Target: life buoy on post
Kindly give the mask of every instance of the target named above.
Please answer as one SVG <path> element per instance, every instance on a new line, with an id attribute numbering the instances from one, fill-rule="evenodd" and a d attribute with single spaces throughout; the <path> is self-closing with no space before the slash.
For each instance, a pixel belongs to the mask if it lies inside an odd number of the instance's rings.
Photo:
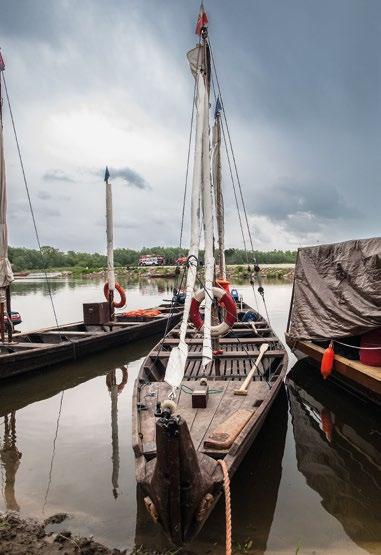
<path id="1" fill-rule="evenodd" d="M 218 287 L 212 287 L 213 297 L 217 299 L 221 304 L 223 303 L 226 310 L 226 316 L 224 322 L 220 323 L 219 325 L 211 326 L 211 337 L 218 337 L 226 334 L 237 320 L 237 310 L 236 303 L 228 292 Z M 205 291 L 202 289 L 195 293 L 191 301 L 190 312 L 190 318 L 192 322 L 199 331 L 203 331 L 204 322 L 201 316 L 199 308 L 201 303 L 205 297 Z"/>
<path id="2" fill-rule="evenodd" d="M 120 296 L 120 301 L 115 303 L 115 299 L 113 303 L 115 308 L 121 308 L 125 306 L 126 302 L 126 294 L 122 286 L 117 282 L 115 284 L 115 288 L 118 292 Z M 109 286 L 107 281 L 104 285 L 104 294 L 107 301 L 109 298 Z"/>

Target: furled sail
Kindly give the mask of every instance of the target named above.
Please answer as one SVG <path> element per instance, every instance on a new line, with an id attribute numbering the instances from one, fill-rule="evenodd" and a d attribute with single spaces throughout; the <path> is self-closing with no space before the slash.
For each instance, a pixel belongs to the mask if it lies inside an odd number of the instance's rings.
<path id="1" fill-rule="evenodd" d="M 206 91 L 201 66 L 197 64 L 200 57 L 198 47 L 197 52 L 191 51 L 188 55 L 192 71 L 196 79 L 196 128 L 195 151 L 192 186 L 191 203 L 191 236 L 190 247 L 188 255 L 189 265 L 186 284 L 186 296 L 184 306 L 183 318 L 180 329 L 180 338 L 178 347 L 172 349 L 166 370 L 165 381 L 174 389 L 179 387 L 183 378 L 188 351 L 187 345 L 185 341 L 191 301 L 195 286 L 197 267 L 197 260 L 199 252 L 200 234 L 200 196 L 202 176 L 202 161 L 203 139 L 205 101 Z M 199 69 L 194 70 L 194 62 Z"/>
<path id="2" fill-rule="evenodd" d="M 105 177 L 106 187 L 106 224 L 107 246 L 107 259 L 108 281 L 109 291 L 112 292 L 115 290 L 115 277 L 114 264 L 113 241 L 113 218 L 112 195 L 112 188 L 109 182 L 109 178 L 110 176 L 108 168 L 106 167 Z"/>
<path id="3" fill-rule="evenodd" d="M 6 183 L 5 164 L 3 140 L 3 134 L 2 119 L 0 119 L 0 302 L 5 304 L 6 298 L 6 288 L 14 279 L 12 269 L 8 257 L 8 242 L 7 219 L 7 204 Z"/>
<path id="4" fill-rule="evenodd" d="M 214 271 L 215 263 L 213 249 L 213 205 L 210 170 L 210 150 L 209 127 L 209 95 L 205 90 L 204 99 L 204 116 L 203 139 L 203 149 L 202 153 L 203 157 L 202 170 L 202 200 L 204 227 L 205 247 L 205 305 L 204 314 L 202 364 L 204 368 L 212 359 L 211 324 L 211 314 L 213 299 L 213 289 Z"/>

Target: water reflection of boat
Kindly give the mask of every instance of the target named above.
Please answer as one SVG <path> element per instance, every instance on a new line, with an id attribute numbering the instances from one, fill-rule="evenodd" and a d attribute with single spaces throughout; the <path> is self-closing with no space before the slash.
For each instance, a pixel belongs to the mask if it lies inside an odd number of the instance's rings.
<path id="1" fill-rule="evenodd" d="M 75 363 L 69 363 L 58 366 L 48 373 L 42 373 L 28 376 L 22 380 L 14 380 L 2 384 L 0 391 L 0 417 L 36 402 L 53 397 L 62 391 L 69 389 L 96 377 L 107 374 L 111 368 L 116 368 L 140 358 L 157 342 L 157 336 L 134 343 L 126 348 L 119 348 L 112 351 L 104 352 Z"/>
<path id="2" fill-rule="evenodd" d="M 326 382 L 322 383 L 318 373 L 306 372 L 305 364 L 298 362 L 290 374 L 288 382 L 289 399 L 295 440 L 298 469 L 305 476 L 308 485 L 321 496 L 323 508 L 341 523 L 347 535 L 357 544 L 372 551 L 374 546 L 381 544 L 381 532 L 379 521 L 381 510 L 381 438 L 379 430 L 380 413 L 377 408 L 371 409 L 362 404 L 356 404 L 350 396 L 344 395 Z"/>
<path id="3" fill-rule="evenodd" d="M 265 553 L 268 539 L 274 517 L 282 471 L 282 462 L 285 445 L 288 415 L 286 394 L 283 388 L 272 408 L 262 429 L 257 438 L 255 443 L 246 456 L 232 482 L 232 527 L 236 544 L 241 544 L 243 553 L 249 538 L 252 542 L 252 547 L 247 550 L 248 554 L 254 552 L 258 555 Z M 214 555 L 225 555 L 225 549 L 224 540 L 221 528 L 221 523 L 224 519 L 224 501 L 221 500 L 212 514 L 198 537 L 187 547 L 186 552 L 190 555 L 213 552 Z M 168 540 L 160 527 L 154 524 L 147 517 L 147 512 L 144 502 L 142 490 L 138 486 L 137 491 L 137 514 L 135 540 L 136 546 L 141 546 L 142 552 L 153 550 L 160 552 L 167 552 L 168 546 Z"/>
<path id="4" fill-rule="evenodd" d="M 4 415 L 4 435 L 2 443 L 0 443 L 0 464 L 4 469 L 5 476 L 4 477 L 3 493 L 6 510 L 11 511 L 19 511 L 20 508 L 15 495 L 15 486 L 16 474 L 19 467 L 22 454 L 18 449 L 16 443 L 16 412 L 14 410 L 9 414 Z"/>

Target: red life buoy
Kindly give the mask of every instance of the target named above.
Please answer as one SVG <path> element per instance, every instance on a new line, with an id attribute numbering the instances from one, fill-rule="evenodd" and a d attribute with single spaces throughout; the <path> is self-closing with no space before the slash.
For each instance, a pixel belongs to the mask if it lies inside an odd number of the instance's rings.
<path id="1" fill-rule="evenodd" d="M 221 304 L 223 303 L 226 310 L 226 316 L 224 321 L 218 325 L 214 326 L 211 326 L 211 337 L 218 337 L 226 334 L 237 320 L 237 310 L 236 303 L 228 292 L 218 287 L 212 287 L 213 295 Z M 203 331 L 204 322 L 201 316 L 199 308 L 201 303 L 205 297 L 205 291 L 202 289 L 195 293 L 191 301 L 190 312 L 190 318 L 192 322 L 199 331 Z"/>
<path id="2" fill-rule="evenodd" d="M 325 349 L 321 362 L 321 367 L 320 371 L 323 378 L 326 379 L 331 375 L 333 369 L 334 361 L 334 355 L 333 342 L 331 341 L 329 346 Z"/>
<path id="3" fill-rule="evenodd" d="M 117 282 L 115 284 L 115 288 L 118 292 L 120 296 L 120 301 L 115 303 L 115 299 L 113 303 L 115 308 L 121 308 L 125 306 L 126 302 L 126 294 L 122 286 Z M 107 281 L 104 285 L 104 294 L 107 301 L 109 298 L 109 286 Z"/>

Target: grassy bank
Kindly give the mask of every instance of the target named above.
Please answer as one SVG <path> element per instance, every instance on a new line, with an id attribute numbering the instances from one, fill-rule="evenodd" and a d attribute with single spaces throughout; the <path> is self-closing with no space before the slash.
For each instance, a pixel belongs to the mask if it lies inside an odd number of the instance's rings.
<path id="1" fill-rule="evenodd" d="M 155 278 L 172 278 L 176 270 L 176 266 L 148 267 L 130 266 L 132 267 L 115 268 L 116 274 L 126 279 L 135 280 L 142 278 L 151 278 L 153 273 Z M 83 267 L 76 267 L 72 268 L 64 267 L 55 267 L 47 270 L 48 274 L 58 274 L 62 277 L 69 276 L 75 278 L 106 278 L 107 272 L 106 267 L 91 269 Z M 293 279 L 293 265 L 281 264 L 279 265 L 267 265 L 261 268 L 260 273 L 262 277 L 272 279 Z M 247 265 L 227 265 L 227 276 L 229 280 L 238 279 L 250 279 L 250 272 Z M 30 278 L 37 273 L 43 273 L 43 270 L 36 269 L 29 273 Z"/>

